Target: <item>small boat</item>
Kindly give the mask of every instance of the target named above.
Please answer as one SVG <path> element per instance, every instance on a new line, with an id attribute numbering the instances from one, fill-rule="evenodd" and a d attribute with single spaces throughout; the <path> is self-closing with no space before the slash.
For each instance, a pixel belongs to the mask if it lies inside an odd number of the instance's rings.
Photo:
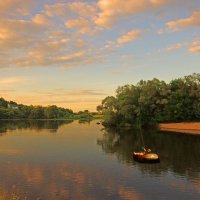
<path id="1" fill-rule="evenodd" d="M 142 130 L 141 128 L 139 132 L 140 134 L 141 142 L 143 146 L 142 151 L 140 152 L 133 152 L 133 156 L 134 160 L 139 162 L 146 163 L 159 163 L 160 161 L 159 157 L 156 153 L 152 153 L 151 150 L 151 149 L 145 147 L 144 139 L 143 137 Z"/>
<path id="2" fill-rule="evenodd" d="M 138 161 L 139 162 L 151 163 L 155 163 L 160 162 L 159 156 L 155 153 L 137 152 L 139 153 L 133 152 L 133 156 L 134 160 Z"/>

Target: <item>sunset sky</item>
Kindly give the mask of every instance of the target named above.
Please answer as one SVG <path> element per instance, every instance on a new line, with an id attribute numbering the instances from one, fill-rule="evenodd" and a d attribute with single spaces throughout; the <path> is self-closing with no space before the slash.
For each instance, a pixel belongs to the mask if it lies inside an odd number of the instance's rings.
<path id="1" fill-rule="evenodd" d="M 54 0 L 1 0 L 0 5 L 0 97 L 28 105 L 55 105 L 72 109 L 75 111 L 88 109 L 93 112 L 104 97 L 114 94 L 117 87 L 126 84 L 136 84 L 140 79 L 147 80 L 155 77 L 168 82 L 172 79 L 200 72 L 200 0 L 90 0 L 86 1 Z"/>

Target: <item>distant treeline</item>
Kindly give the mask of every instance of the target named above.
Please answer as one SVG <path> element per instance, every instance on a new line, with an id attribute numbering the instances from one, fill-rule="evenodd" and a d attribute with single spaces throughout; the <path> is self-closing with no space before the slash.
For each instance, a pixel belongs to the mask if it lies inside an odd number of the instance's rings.
<path id="1" fill-rule="evenodd" d="M 56 105 L 46 106 L 48 107 L 38 106 L 29 106 L 21 104 L 17 104 L 16 102 L 12 101 L 7 101 L 3 98 L 0 98 L 0 119 L 90 119 L 93 117 L 93 113 L 91 113 L 87 110 L 78 112 L 79 113 L 75 113 L 70 109 L 58 107 Z"/>
<path id="2" fill-rule="evenodd" d="M 200 121 L 200 74 L 193 73 L 195 74 L 172 80 L 170 83 L 156 79 L 146 81 L 142 80 L 135 85 L 128 85 L 122 86 L 117 88 L 116 92 L 116 96 L 109 96 L 102 100 L 101 105 L 97 106 L 97 110 L 104 115 L 104 124 L 109 126 L 128 125 L 137 125 L 141 126 L 146 125 L 153 125 L 162 122 L 169 122 L 192 121 Z"/>

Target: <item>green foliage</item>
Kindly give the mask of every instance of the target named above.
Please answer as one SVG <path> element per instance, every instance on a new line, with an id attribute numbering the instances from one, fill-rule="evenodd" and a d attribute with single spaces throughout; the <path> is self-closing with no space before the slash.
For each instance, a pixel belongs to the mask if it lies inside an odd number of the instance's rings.
<path id="1" fill-rule="evenodd" d="M 32 119 L 44 119 L 45 117 L 44 112 L 44 108 L 41 106 L 37 106 L 33 108 L 30 113 L 29 118 Z"/>
<path id="2" fill-rule="evenodd" d="M 18 104 L 15 102 L 11 101 L 7 101 L 2 98 L 0 98 L 0 119 L 67 119 L 72 118 L 74 114 L 72 110 L 58 107 L 54 105 L 46 107 L 38 106 L 28 106 L 20 104 Z"/>
<path id="3" fill-rule="evenodd" d="M 101 105 L 97 106 L 97 111 L 102 113 L 104 116 L 104 124 L 116 126 L 117 125 L 126 125 L 128 124 L 140 126 L 149 125 L 153 125 L 160 122 L 179 121 L 198 121 L 200 118 L 200 74 L 194 74 L 181 78 L 173 80 L 168 84 L 163 81 L 156 79 L 145 81 L 141 80 L 140 82 L 135 85 L 127 85 L 118 87 L 116 91 L 116 97 L 110 96 L 106 97 L 102 102 Z"/>
<path id="4" fill-rule="evenodd" d="M 84 121 L 85 119 L 85 121 L 89 121 L 93 119 L 93 115 L 87 110 L 83 111 L 79 111 L 76 116 L 77 118 Z"/>
<path id="5" fill-rule="evenodd" d="M 8 104 L 8 103 L 5 99 L 1 98 L 0 99 L 0 107 L 7 108 Z"/>
<path id="6" fill-rule="evenodd" d="M 46 106 L 48 107 L 36 106 L 27 106 L 22 104 L 18 104 L 15 102 L 11 101 L 7 101 L 2 98 L 0 98 L 0 119 L 78 119 L 84 121 L 89 121 L 95 118 L 100 118 L 101 116 L 97 113 L 93 113 L 89 112 L 89 110 L 80 111 L 77 113 L 75 113 L 70 109 L 58 107 L 56 105 Z"/>

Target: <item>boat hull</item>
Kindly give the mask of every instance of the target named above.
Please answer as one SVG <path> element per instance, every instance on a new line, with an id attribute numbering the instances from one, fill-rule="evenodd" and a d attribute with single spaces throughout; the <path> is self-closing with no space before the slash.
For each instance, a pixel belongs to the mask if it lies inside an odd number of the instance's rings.
<path id="1" fill-rule="evenodd" d="M 140 152 L 142 153 L 135 153 L 134 151 L 133 156 L 134 160 L 139 162 L 146 163 L 159 163 L 160 161 L 160 160 L 157 154 L 153 153 L 146 153 Z"/>

